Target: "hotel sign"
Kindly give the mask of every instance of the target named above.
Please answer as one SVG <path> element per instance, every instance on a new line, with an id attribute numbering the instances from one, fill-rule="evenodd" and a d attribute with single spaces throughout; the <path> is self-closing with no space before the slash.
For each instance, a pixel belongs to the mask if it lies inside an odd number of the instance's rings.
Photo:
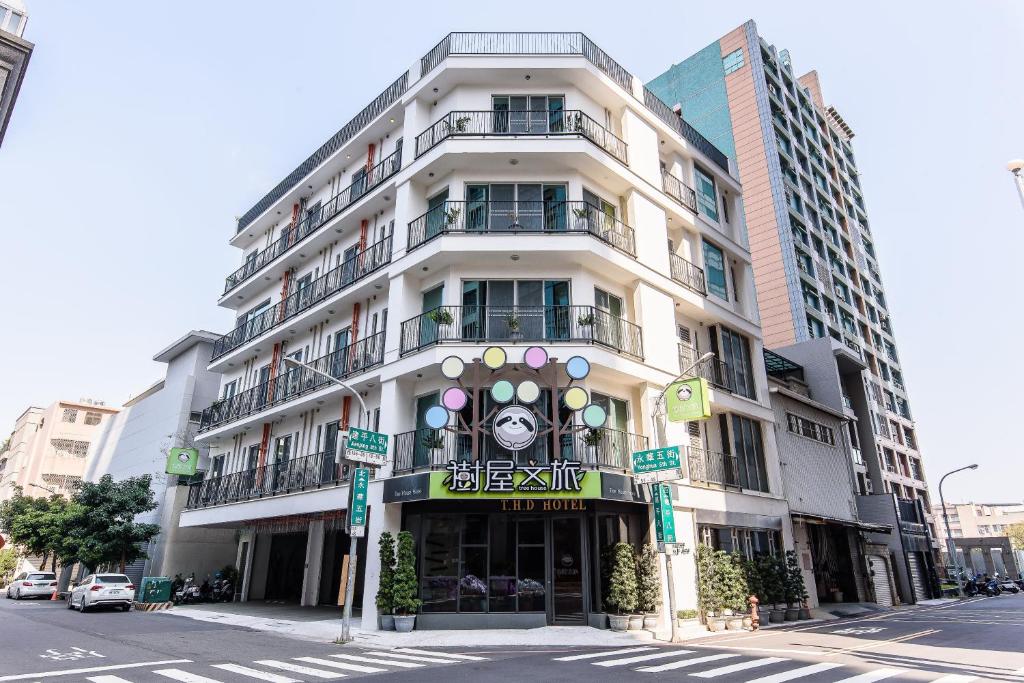
<path id="1" fill-rule="evenodd" d="M 545 465 L 519 465 L 513 460 L 490 460 L 485 463 L 453 460 L 448 463 L 445 472 L 431 472 L 429 498 L 434 499 L 448 499 L 557 498 L 601 498 L 601 485 L 599 473 L 588 473 L 582 470 L 579 461 L 557 460 Z"/>

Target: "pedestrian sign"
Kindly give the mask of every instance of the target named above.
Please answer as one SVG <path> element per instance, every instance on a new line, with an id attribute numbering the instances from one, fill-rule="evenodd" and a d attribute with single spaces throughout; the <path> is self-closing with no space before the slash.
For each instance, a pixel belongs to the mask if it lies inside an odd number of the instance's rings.
<path id="1" fill-rule="evenodd" d="M 711 408 L 708 393 L 708 383 L 706 379 L 698 377 L 679 381 L 669 386 L 666 392 L 668 421 L 674 423 L 706 419 L 711 416 Z"/>
<path id="2" fill-rule="evenodd" d="M 345 456 L 346 459 L 381 466 L 385 465 L 387 460 L 388 436 L 378 432 L 351 427 L 348 433 Z"/>
<path id="3" fill-rule="evenodd" d="M 659 546 L 676 543 L 676 538 L 670 485 L 658 483 L 652 486 L 654 505 L 656 533 L 656 539 Z"/>
<path id="4" fill-rule="evenodd" d="M 349 522 L 350 536 L 361 537 L 366 524 L 368 488 L 370 469 L 360 467 L 353 470 L 349 503 Z"/>
<path id="5" fill-rule="evenodd" d="M 653 483 L 659 481 L 683 478 L 680 450 L 680 446 L 668 446 L 670 447 L 634 452 L 632 456 L 632 469 L 636 483 Z"/>

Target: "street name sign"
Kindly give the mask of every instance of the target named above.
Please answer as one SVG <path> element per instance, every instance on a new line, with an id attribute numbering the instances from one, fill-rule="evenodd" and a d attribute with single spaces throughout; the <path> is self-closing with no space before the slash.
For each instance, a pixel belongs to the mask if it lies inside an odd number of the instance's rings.
<path id="1" fill-rule="evenodd" d="M 675 544 L 676 538 L 671 493 L 671 488 L 668 484 L 653 484 L 652 489 L 654 504 L 656 531 L 656 539 L 661 551 L 665 546 Z"/>
<path id="2" fill-rule="evenodd" d="M 368 488 L 370 469 L 360 467 L 353 470 L 349 507 L 349 532 L 351 537 L 364 537 L 365 529 L 367 513 L 367 502 Z"/>
<path id="3" fill-rule="evenodd" d="M 643 484 L 683 478 L 683 474 L 680 450 L 680 446 L 671 446 L 663 448 L 640 451 L 632 453 L 632 469 L 635 482 Z"/>
<path id="4" fill-rule="evenodd" d="M 380 466 L 385 466 L 387 459 L 388 435 L 378 432 L 353 427 L 349 429 L 344 458 L 350 460 Z"/>

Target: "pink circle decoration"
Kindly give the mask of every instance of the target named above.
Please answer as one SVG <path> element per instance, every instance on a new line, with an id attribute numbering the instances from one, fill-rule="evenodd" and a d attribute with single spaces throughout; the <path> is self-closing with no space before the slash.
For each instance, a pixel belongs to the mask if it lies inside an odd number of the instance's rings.
<path id="1" fill-rule="evenodd" d="M 548 353 L 543 347 L 537 346 L 527 348 L 524 354 L 524 363 L 529 367 L 533 369 L 539 369 L 547 363 L 548 359 Z"/>
<path id="2" fill-rule="evenodd" d="M 459 411 L 466 406 L 468 402 L 468 398 L 465 392 L 461 389 L 457 387 L 450 387 L 443 392 L 442 399 L 442 403 L 444 407 L 451 411 Z"/>

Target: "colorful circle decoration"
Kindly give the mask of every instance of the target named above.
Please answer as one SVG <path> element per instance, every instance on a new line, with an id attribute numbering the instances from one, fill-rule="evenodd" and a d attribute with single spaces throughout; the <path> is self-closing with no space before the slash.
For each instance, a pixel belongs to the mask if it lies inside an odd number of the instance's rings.
<path id="1" fill-rule="evenodd" d="M 535 440 L 537 431 L 536 418 L 532 410 L 519 405 L 513 405 L 502 409 L 495 417 L 492 433 L 495 439 L 500 445 L 509 450 L 517 451 L 529 446 Z"/>
<path id="2" fill-rule="evenodd" d="M 589 399 L 587 391 L 580 387 L 571 387 L 563 393 L 563 401 L 565 406 L 573 410 L 580 410 L 586 405 Z"/>
<path id="3" fill-rule="evenodd" d="M 515 394 L 515 389 L 512 383 L 507 380 L 500 380 L 491 387 L 490 393 L 492 398 L 496 403 L 503 404 L 507 403 L 512 400 Z"/>
<path id="4" fill-rule="evenodd" d="M 442 404 L 447 410 L 457 412 L 462 410 L 468 404 L 468 396 L 460 387 L 450 387 L 443 392 L 442 397 Z"/>
<path id="5" fill-rule="evenodd" d="M 583 421 L 585 425 L 593 429 L 597 429 L 603 427 L 607 419 L 607 415 L 605 409 L 596 404 L 589 404 L 583 411 Z"/>
<path id="6" fill-rule="evenodd" d="M 450 380 L 454 380 L 460 377 L 464 370 L 465 365 L 463 360 L 456 356 L 449 356 L 442 361 L 441 366 L 441 372 L 443 376 Z"/>
<path id="7" fill-rule="evenodd" d="M 539 369 L 547 363 L 548 359 L 548 352 L 543 348 L 538 346 L 528 347 L 524 353 L 524 362 L 530 369 Z"/>
<path id="8" fill-rule="evenodd" d="M 424 418 L 428 427 L 435 429 L 439 429 L 443 428 L 448 424 L 449 414 L 448 410 L 440 405 L 436 405 L 429 408 L 426 412 Z"/>
<path id="9" fill-rule="evenodd" d="M 567 360 L 565 370 L 568 376 L 574 380 L 581 380 L 587 377 L 590 371 L 590 364 L 586 359 L 580 356 L 573 356 Z"/>
<path id="10" fill-rule="evenodd" d="M 524 380 L 516 389 L 516 394 L 517 398 L 521 403 L 530 404 L 534 403 L 540 397 L 540 389 L 536 382 L 529 380 Z"/>
<path id="11" fill-rule="evenodd" d="M 500 347 L 488 347 L 483 354 L 482 359 L 485 366 L 492 370 L 497 370 L 504 366 L 507 359 L 507 355 L 504 349 Z"/>

